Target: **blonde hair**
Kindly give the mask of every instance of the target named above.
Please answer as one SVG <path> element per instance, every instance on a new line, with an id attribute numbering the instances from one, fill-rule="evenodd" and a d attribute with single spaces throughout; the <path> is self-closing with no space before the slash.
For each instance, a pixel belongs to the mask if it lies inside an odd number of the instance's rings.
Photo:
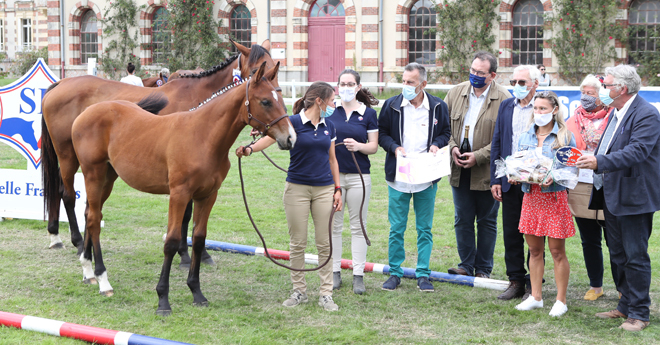
<path id="1" fill-rule="evenodd" d="M 544 99 L 551 103 L 552 106 L 557 108 L 557 112 L 553 114 L 553 119 L 556 123 L 558 127 L 558 132 L 553 149 L 557 149 L 564 146 L 569 146 L 571 139 L 571 133 L 568 129 L 564 119 L 563 112 L 559 100 L 557 96 L 554 92 L 550 91 L 542 91 L 536 93 L 534 97 L 533 101 L 536 101 L 536 99 Z"/>

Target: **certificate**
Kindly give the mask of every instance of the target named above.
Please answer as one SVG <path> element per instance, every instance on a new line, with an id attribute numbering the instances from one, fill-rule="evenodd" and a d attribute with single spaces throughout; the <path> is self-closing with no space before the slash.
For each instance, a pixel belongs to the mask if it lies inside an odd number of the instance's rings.
<path id="1" fill-rule="evenodd" d="M 578 183 L 579 182 L 593 184 L 593 170 L 589 169 L 579 169 Z M 583 156 L 593 156 L 593 153 L 585 152 L 583 152 Z"/>
<path id="2" fill-rule="evenodd" d="M 408 154 L 405 156 L 397 155 L 397 161 L 395 181 L 413 184 L 418 184 L 430 182 L 449 175 L 451 171 L 450 164 L 450 158 L 449 147 L 445 146 L 437 151 L 435 155 L 429 152 Z"/>

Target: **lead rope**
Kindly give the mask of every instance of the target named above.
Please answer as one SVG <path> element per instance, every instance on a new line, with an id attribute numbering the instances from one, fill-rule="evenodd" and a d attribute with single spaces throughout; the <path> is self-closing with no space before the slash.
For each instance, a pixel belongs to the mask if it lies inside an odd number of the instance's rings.
<path id="1" fill-rule="evenodd" d="M 276 261 L 272 258 L 269 252 L 264 238 L 258 228 L 250 212 L 245 191 L 241 157 L 239 157 L 238 162 L 239 174 L 241 185 L 242 194 L 247 213 L 249 218 L 263 245 L 265 254 L 268 259 L 277 265 L 293 271 L 305 272 L 318 270 L 328 264 L 332 257 L 332 226 L 337 208 L 335 205 L 332 208 L 328 226 L 328 231 L 330 246 L 330 254 L 324 263 L 314 268 L 306 269 L 300 269 L 289 266 Z M 353 152 L 351 152 L 360 176 L 363 188 L 363 196 L 360 208 L 360 222 L 362 230 L 366 242 L 370 247 L 371 243 L 367 235 L 362 217 L 363 208 L 366 197 L 366 188 L 363 176 Z M 269 157 L 262 151 L 265 157 L 277 168 L 284 172 L 288 172 L 288 170 L 279 166 Z M 244 147 L 244 150 L 254 144 L 259 139 L 256 139 L 256 135 L 253 135 L 253 141 L 248 145 Z M 343 142 L 335 145 L 336 146 L 343 145 Z"/>

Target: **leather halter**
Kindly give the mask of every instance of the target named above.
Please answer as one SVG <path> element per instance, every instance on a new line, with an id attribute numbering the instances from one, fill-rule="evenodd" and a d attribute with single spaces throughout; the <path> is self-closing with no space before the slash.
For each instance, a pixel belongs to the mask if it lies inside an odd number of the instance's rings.
<path id="1" fill-rule="evenodd" d="M 248 118 L 247 125 L 250 125 L 250 122 L 253 120 L 260 124 L 264 127 L 262 134 L 264 136 L 266 135 L 269 129 L 281 120 L 288 117 L 286 113 L 274 120 L 269 123 L 268 124 L 258 119 L 251 114 L 250 109 L 250 104 L 248 94 L 249 86 L 251 79 L 248 79 L 246 83 L 246 98 L 245 105 L 247 108 Z"/>

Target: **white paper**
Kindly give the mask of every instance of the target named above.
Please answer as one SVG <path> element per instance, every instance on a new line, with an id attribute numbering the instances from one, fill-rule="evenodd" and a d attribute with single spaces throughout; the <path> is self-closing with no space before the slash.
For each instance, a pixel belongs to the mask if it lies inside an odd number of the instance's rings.
<path id="1" fill-rule="evenodd" d="M 579 182 L 593 184 L 593 170 L 589 169 L 579 169 L 578 183 Z M 593 153 L 584 151 L 586 152 L 583 152 L 583 156 L 593 156 Z"/>
<path id="2" fill-rule="evenodd" d="M 449 175 L 451 171 L 450 164 L 450 158 L 449 147 L 445 146 L 437 151 L 435 155 L 429 152 L 410 154 L 405 156 L 397 155 L 396 175 L 395 180 L 401 182 L 413 184 L 418 184 L 430 182 Z"/>

